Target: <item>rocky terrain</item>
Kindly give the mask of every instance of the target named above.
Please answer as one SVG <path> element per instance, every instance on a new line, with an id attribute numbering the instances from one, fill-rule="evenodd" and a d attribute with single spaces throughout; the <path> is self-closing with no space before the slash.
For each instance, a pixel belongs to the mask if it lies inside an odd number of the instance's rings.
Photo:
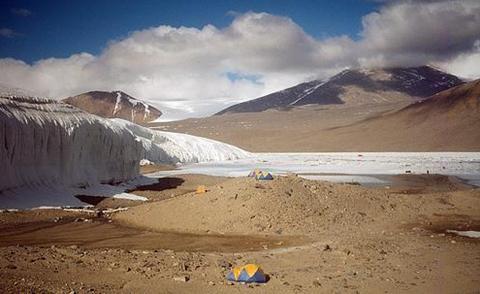
<path id="1" fill-rule="evenodd" d="M 159 186 L 142 189 L 143 193 L 170 192 L 173 197 L 161 198 L 124 210 L 83 211 L 38 210 L 0 213 L 0 288 L 5 293 L 32 292 L 97 293 L 171 293 L 225 293 L 249 291 L 267 293 L 409 293 L 413 292 L 474 293 L 480 285 L 477 273 L 480 269 L 479 240 L 450 234 L 447 229 L 479 231 L 480 227 L 480 195 L 478 190 L 438 175 L 404 176 L 387 187 L 367 188 L 356 185 L 311 181 L 293 176 L 277 178 L 266 183 L 244 178 L 214 180 L 191 175 L 178 177 L 181 183 L 163 182 L 163 191 Z M 230 267 L 250 262 L 259 263 L 270 278 L 265 285 L 249 285 L 233 284 L 224 279 Z M 208 193 L 196 194 L 186 187 L 207 181 Z M 408 186 L 414 182 L 415 190 Z"/>
<path id="2" fill-rule="evenodd" d="M 147 103 L 137 99 L 121 91 L 106 92 L 104 91 L 91 91 L 75 96 L 66 98 L 63 101 L 68 104 L 72 105 L 90 113 L 106 118 L 119 118 L 140 124 L 145 124 L 158 118 L 162 115 L 162 112 L 153 106 Z"/>

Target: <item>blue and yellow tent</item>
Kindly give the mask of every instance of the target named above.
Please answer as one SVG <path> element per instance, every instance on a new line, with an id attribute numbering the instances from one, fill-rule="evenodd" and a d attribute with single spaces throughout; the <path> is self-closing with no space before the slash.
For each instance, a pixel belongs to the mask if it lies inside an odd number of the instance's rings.
<path id="1" fill-rule="evenodd" d="M 248 177 L 252 177 L 256 178 L 258 174 L 260 174 L 262 171 L 258 169 L 254 169 L 256 170 L 251 171 L 248 176 Z"/>
<path id="2" fill-rule="evenodd" d="M 255 169 L 249 173 L 248 177 L 253 177 L 257 180 L 273 180 L 273 177 L 271 173 L 259 170 L 260 169 Z"/>
<path id="3" fill-rule="evenodd" d="M 258 175 L 257 175 L 256 179 L 259 180 L 273 180 L 273 177 L 271 173 L 267 172 L 262 172 Z"/>
<path id="4" fill-rule="evenodd" d="M 267 278 L 262 269 L 258 265 L 254 264 L 248 264 L 244 266 L 234 267 L 227 275 L 227 280 L 235 282 L 256 283 L 263 283 L 267 282 Z"/>

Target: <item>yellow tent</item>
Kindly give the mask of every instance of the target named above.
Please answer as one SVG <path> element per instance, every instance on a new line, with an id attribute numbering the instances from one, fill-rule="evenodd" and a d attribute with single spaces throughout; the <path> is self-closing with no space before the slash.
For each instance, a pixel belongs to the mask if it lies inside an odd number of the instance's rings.
<path id="1" fill-rule="evenodd" d="M 199 185 L 196 190 L 196 194 L 200 194 L 205 193 L 208 191 L 206 187 L 207 186 L 201 185 Z"/>
<path id="2" fill-rule="evenodd" d="M 227 280 L 236 282 L 255 283 L 263 283 L 267 282 L 267 277 L 259 265 L 253 264 L 247 264 L 247 265 L 235 267 L 227 274 Z"/>

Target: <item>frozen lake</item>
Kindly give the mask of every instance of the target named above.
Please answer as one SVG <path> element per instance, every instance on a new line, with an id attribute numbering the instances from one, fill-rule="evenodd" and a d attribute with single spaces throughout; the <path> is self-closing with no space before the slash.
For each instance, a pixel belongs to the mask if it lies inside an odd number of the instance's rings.
<path id="1" fill-rule="evenodd" d="M 230 161 L 199 163 L 180 166 L 179 170 L 155 173 L 156 177 L 160 176 L 187 173 L 195 173 L 222 176 L 246 176 L 248 172 L 256 168 L 269 171 L 275 174 L 295 173 L 310 179 L 320 179 L 339 182 L 347 182 L 354 181 L 366 184 L 381 184 L 383 181 L 380 176 L 385 175 L 404 174 L 408 172 L 415 174 L 440 174 L 457 176 L 473 184 L 480 186 L 480 152 L 352 152 L 340 153 L 255 153 L 252 157 L 248 158 Z"/>
<path id="2" fill-rule="evenodd" d="M 0 209 L 9 208 L 28 208 L 44 206 L 80 206 L 85 205 L 72 195 L 89 195 L 144 200 L 137 196 L 125 193 L 127 189 L 156 182 L 157 178 L 161 177 L 192 173 L 231 177 L 246 176 L 252 170 L 256 168 L 269 171 L 276 175 L 284 175 L 288 173 L 294 173 L 309 179 L 317 179 L 338 182 L 356 182 L 366 185 L 388 185 L 389 181 L 388 175 L 403 174 L 409 171 L 414 174 L 424 174 L 428 172 L 434 174 L 453 175 L 465 180 L 469 183 L 480 186 L 480 152 L 407 153 L 375 153 L 257 153 L 248 158 L 229 161 L 221 161 L 183 165 L 176 170 L 153 173 L 116 186 L 106 185 L 91 186 L 85 189 L 75 188 L 50 187 L 24 188 L 2 192 L 0 199 Z"/>

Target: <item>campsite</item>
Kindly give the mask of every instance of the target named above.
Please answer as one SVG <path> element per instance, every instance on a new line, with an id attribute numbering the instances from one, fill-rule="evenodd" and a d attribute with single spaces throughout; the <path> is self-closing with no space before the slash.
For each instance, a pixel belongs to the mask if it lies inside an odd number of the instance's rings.
<path id="1" fill-rule="evenodd" d="M 268 294 L 287 293 L 480 293 L 480 0 L 281 0 L 211 0 L 113 1 L 5 0 L 0 5 L 0 294 L 21 293 L 115 294 L 146 293 L 264 293 Z"/>
<path id="2" fill-rule="evenodd" d="M 387 186 L 365 187 L 351 183 L 337 183 L 308 180 L 295 175 L 275 176 L 270 180 L 255 179 L 245 172 L 244 177 L 208 177 L 201 175 L 174 175 L 132 192 L 141 195 L 157 195 L 158 199 L 140 205 L 135 201 L 106 199 L 91 210 L 45 209 L 2 213 L 0 239 L 1 253 L 0 266 L 4 269 L 0 286 L 7 291 L 45 289 L 52 291 L 86 293 L 90 291 L 107 292 L 154 292 L 158 288 L 179 293 L 195 291 L 226 293 L 254 288 L 267 293 L 292 292 L 368 292 L 373 288 L 381 292 L 390 290 L 424 292 L 467 292 L 478 283 L 478 240 L 450 233 L 446 230 L 478 231 L 480 227 L 478 216 L 479 191 L 451 177 L 406 175 L 395 177 Z M 234 266 L 259 265 L 268 279 L 267 283 L 239 284 L 228 278 Z M 130 206 L 128 211 L 114 208 Z M 196 189 L 202 185 L 204 190 L 199 194 Z M 456 283 L 446 282 L 455 277 Z M 254 175 L 261 172 L 253 170 Z"/>

